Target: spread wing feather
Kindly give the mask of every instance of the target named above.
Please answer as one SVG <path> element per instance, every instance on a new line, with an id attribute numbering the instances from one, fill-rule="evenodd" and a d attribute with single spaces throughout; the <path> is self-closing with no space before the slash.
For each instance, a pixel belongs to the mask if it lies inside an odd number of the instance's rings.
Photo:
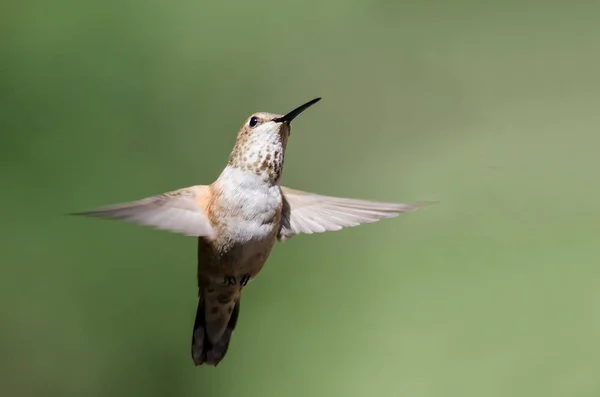
<path id="1" fill-rule="evenodd" d="M 375 222 L 381 219 L 394 217 L 402 213 L 411 212 L 421 208 L 424 204 L 406 204 L 381 202 L 319 195 L 283 187 L 281 187 L 284 198 L 284 204 L 281 228 L 278 237 L 279 241 L 284 241 L 297 234 L 308 234 L 339 230 L 345 227 L 353 227 L 362 224 Z"/>
<path id="2" fill-rule="evenodd" d="M 189 236 L 202 236 L 211 237 L 215 234 L 203 207 L 202 203 L 206 202 L 208 191 L 208 186 L 193 186 L 132 202 L 110 206 L 94 210 L 75 213 L 71 215 L 81 215 L 111 219 L 117 219 L 132 223 L 138 224 Z"/>

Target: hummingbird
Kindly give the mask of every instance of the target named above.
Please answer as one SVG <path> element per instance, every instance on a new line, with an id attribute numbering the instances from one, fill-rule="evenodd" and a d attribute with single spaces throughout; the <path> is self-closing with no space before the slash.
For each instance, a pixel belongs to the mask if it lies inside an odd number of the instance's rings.
<path id="1" fill-rule="evenodd" d="M 295 235 L 319 233 L 375 222 L 384 218 L 389 218 L 421 208 L 422 204 L 392 203 L 326 196 L 293 189 L 280 185 L 286 149 L 291 130 L 291 121 L 322 98 L 316 98 L 283 115 L 261 112 L 250 115 L 240 129 L 226 166 L 216 180 L 208 185 L 196 185 L 131 202 L 73 214 L 120 220 L 197 238 L 197 270 L 198 302 L 191 340 L 191 354 L 194 364 L 217 366 L 225 356 L 238 319 L 242 289 L 260 272 L 276 242 L 283 242 Z"/>

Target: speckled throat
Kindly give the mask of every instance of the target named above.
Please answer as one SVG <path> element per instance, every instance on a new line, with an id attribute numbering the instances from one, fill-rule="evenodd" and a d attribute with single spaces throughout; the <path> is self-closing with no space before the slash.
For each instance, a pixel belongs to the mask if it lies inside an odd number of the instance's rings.
<path id="1" fill-rule="evenodd" d="M 287 141 L 287 131 L 281 133 L 267 138 L 263 136 L 257 136 L 242 130 L 229 157 L 228 166 L 253 173 L 264 178 L 266 182 L 273 184 L 278 183 L 283 170 L 285 148 Z"/>

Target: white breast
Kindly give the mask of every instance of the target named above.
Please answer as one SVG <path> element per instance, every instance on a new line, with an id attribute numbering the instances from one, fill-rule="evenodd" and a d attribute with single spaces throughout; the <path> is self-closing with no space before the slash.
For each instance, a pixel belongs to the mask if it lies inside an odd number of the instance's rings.
<path id="1" fill-rule="evenodd" d="M 230 238 L 239 243 L 254 241 L 270 240 L 276 232 L 276 226 L 275 221 L 282 204 L 282 194 L 279 186 L 269 184 L 262 175 L 257 175 L 252 172 L 228 166 L 223 172 L 215 183 L 224 210 L 222 224 L 227 228 Z"/>

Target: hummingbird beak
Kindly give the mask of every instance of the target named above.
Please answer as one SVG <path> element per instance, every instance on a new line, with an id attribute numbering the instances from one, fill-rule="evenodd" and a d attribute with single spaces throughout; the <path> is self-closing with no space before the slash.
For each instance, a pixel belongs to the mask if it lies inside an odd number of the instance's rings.
<path id="1" fill-rule="evenodd" d="M 320 97 L 312 100 L 304 104 L 289 112 L 283 116 L 279 118 L 274 119 L 275 122 L 288 123 L 288 124 L 301 113 L 308 108 L 314 104 L 321 100 L 321 98 Z"/>

